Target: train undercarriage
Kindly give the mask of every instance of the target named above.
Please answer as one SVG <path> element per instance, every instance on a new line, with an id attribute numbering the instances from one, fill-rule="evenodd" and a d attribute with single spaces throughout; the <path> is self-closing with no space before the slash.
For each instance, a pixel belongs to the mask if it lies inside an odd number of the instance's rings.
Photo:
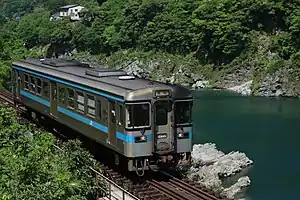
<path id="1" fill-rule="evenodd" d="M 188 153 L 169 154 L 163 155 L 157 155 L 159 154 L 149 157 L 143 157 L 139 158 L 131 159 L 128 160 L 128 170 L 131 171 L 135 171 L 137 175 L 142 176 L 143 176 L 146 170 L 155 171 L 163 169 L 174 168 L 181 162 L 188 164 L 192 163 L 191 162 L 191 156 L 190 152 L 186 152 Z"/>

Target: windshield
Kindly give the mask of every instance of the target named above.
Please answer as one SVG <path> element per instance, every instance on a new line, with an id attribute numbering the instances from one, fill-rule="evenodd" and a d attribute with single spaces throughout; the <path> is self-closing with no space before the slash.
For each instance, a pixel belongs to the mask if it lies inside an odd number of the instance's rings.
<path id="1" fill-rule="evenodd" d="M 156 110 L 155 108 L 156 114 L 156 125 L 167 125 L 168 123 L 168 114 L 171 110 L 172 103 L 169 101 L 158 101 L 156 105 Z"/>
<path id="2" fill-rule="evenodd" d="M 192 105 L 192 101 L 177 101 L 175 104 L 175 120 L 176 124 L 184 124 L 191 123 Z"/>
<path id="3" fill-rule="evenodd" d="M 150 126 L 150 104 L 148 103 L 143 103 L 139 104 L 127 104 L 127 110 L 128 114 L 127 121 L 127 127 L 130 128 L 137 128 L 146 127 Z"/>

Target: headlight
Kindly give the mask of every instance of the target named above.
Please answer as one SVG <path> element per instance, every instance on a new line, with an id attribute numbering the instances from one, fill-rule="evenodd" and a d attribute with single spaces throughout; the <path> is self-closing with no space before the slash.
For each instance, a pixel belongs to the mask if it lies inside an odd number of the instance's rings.
<path id="1" fill-rule="evenodd" d="M 144 135 L 140 137 L 141 142 L 142 141 L 146 141 L 147 139 L 148 138 Z"/>
<path id="2" fill-rule="evenodd" d="M 189 138 L 189 132 L 181 132 L 179 133 L 178 134 L 178 139 Z"/>
<path id="3" fill-rule="evenodd" d="M 137 143 L 142 142 L 146 142 L 147 141 L 147 137 L 145 135 L 141 136 L 135 137 L 135 142 Z"/>

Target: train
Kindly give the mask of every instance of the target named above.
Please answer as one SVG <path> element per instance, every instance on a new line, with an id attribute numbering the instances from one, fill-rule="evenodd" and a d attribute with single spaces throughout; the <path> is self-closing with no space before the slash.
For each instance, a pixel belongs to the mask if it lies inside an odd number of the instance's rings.
<path id="1" fill-rule="evenodd" d="M 113 153 L 115 164 L 119 165 L 120 159 L 125 160 L 127 170 L 142 176 L 146 170 L 174 167 L 183 159 L 190 161 L 192 146 L 192 132 L 193 128 L 192 119 L 193 96 L 189 89 L 179 85 L 143 79 L 127 73 L 123 70 L 101 66 L 93 67 L 88 64 L 74 60 L 47 58 L 40 59 L 32 58 L 26 58 L 12 62 L 11 73 L 12 90 L 15 106 L 24 106 L 28 111 L 47 118 L 70 128 L 100 144 Z"/>

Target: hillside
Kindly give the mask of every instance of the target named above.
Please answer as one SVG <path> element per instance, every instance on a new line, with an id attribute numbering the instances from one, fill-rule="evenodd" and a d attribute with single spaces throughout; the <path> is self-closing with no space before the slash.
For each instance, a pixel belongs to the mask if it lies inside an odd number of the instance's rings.
<path id="1" fill-rule="evenodd" d="M 252 95 L 277 96 L 300 96 L 300 86 L 299 81 L 300 71 L 300 0 L 186 0 L 182 1 L 170 0 L 88 0 L 81 1 L 77 0 L 36 0 L 32 1 L 20 0 L 9 1 L 0 0 L 0 24 L 1 28 L 0 39 L 0 51 L 1 67 L 6 70 L 1 70 L 2 86 L 7 78 L 7 66 L 12 60 L 27 56 L 42 57 L 40 56 L 67 55 L 87 61 L 95 61 L 133 71 L 139 75 L 161 80 L 167 80 L 196 87 L 209 87 L 230 88 L 251 81 L 250 87 Z M 50 21 L 50 16 L 56 12 L 58 6 L 77 3 L 86 7 L 82 22 L 72 22 L 68 19 Z"/>

